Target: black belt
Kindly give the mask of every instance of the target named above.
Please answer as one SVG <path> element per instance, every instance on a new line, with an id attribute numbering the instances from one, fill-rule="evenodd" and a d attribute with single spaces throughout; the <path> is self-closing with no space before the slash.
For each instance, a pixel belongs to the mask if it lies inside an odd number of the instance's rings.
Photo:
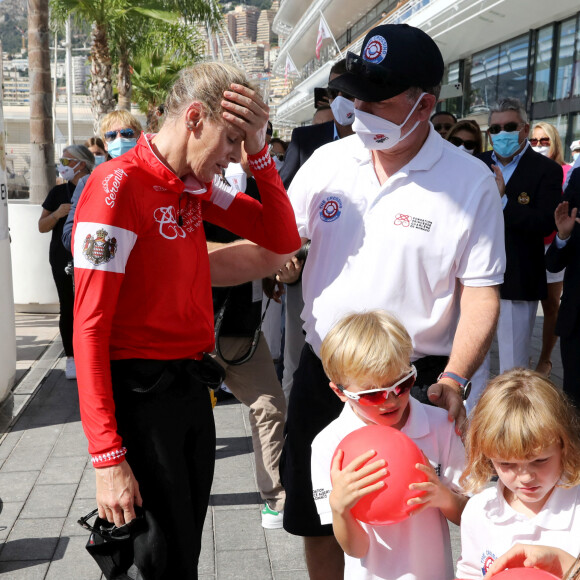
<path id="1" fill-rule="evenodd" d="M 217 390 L 225 378 L 225 370 L 205 352 L 201 360 L 188 359 L 168 360 L 140 359 L 131 359 L 111 361 L 111 370 L 114 381 L 121 383 L 132 392 L 143 394 L 161 393 L 167 389 L 179 375 L 187 375 L 194 385 Z"/>

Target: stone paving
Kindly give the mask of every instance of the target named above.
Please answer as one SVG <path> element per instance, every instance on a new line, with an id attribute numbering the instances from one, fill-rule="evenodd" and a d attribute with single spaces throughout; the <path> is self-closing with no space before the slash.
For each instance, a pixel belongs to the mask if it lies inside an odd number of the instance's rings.
<path id="1" fill-rule="evenodd" d="M 84 550 L 88 534 L 75 521 L 95 507 L 93 470 L 87 455 L 87 444 L 80 424 L 75 381 L 66 380 L 56 315 L 17 314 L 17 385 L 8 399 L 0 408 L 0 495 L 2 506 L 0 517 L 0 576 L 13 580 L 29 579 L 66 580 L 98 580 L 102 577 L 97 566 Z M 301 540 L 281 530 L 263 530 L 260 517 L 261 502 L 257 491 L 247 409 L 235 401 L 228 401 L 217 406 L 215 412 L 217 431 L 216 470 L 210 506 L 205 526 L 199 570 L 201 580 L 307 580 Z M 561 386 L 562 372 L 558 345 L 553 354 L 554 367 L 552 378 Z M 540 343 L 542 319 L 539 315 L 534 333 L 534 355 L 536 359 Z M 452 542 L 455 557 L 459 552 L 458 529 L 453 525 Z M 492 370 L 497 367 L 497 347 L 492 349 Z"/>

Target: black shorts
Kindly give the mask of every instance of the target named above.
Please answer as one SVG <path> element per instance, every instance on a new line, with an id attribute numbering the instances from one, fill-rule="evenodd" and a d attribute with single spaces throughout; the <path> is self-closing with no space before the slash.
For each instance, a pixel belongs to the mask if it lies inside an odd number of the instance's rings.
<path id="1" fill-rule="evenodd" d="M 311 476 L 311 446 L 314 439 L 324 428 L 340 415 L 344 405 L 329 386 L 329 380 L 323 369 L 322 363 L 307 343 L 303 349 L 298 367 L 294 375 L 293 384 L 290 396 L 285 431 L 285 441 L 280 464 L 281 481 L 286 491 L 286 500 L 284 512 L 284 529 L 291 534 L 307 537 L 333 535 L 332 524 L 322 525 L 314 503 Z M 447 357 L 441 356 L 419 358 L 415 363 L 419 375 L 412 395 L 426 403 L 426 389 L 435 382 L 437 377 L 445 368 Z"/>
<path id="2" fill-rule="evenodd" d="M 286 500 L 284 512 L 284 529 L 291 534 L 302 536 L 327 536 L 333 534 L 332 525 L 322 525 L 314 503 L 311 476 L 311 444 L 316 435 L 330 423 L 338 417 L 344 405 L 329 387 L 329 380 L 324 372 L 321 362 L 307 343 L 303 349 L 298 367 L 294 375 L 292 388 L 290 396 L 285 431 L 286 436 L 280 464 L 281 481 L 286 491 Z"/>

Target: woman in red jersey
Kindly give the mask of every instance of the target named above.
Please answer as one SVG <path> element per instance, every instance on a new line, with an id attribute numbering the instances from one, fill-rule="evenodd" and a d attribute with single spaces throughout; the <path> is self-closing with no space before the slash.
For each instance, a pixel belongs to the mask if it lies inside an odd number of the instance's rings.
<path id="1" fill-rule="evenodd" d="M 159 522 L 168 542 L 167 568 L 162 578 L 197 579 L 197 563 L 214 468 L 215 431 L 209 394 L 203 376 L 206 371 L 202 358 L 214 348 L 211 285 L 231 285 L 259 278 L 279 268 L 300 246 L 293 212 L 265 142 L 268 107 L 238 70 L 222 63 L 204 63 L 184 70 L 167 97 L 165 122 L 158 135 L 143 134 L 133 150 L 96 168 L 85 189 L 75 216 L 73 253 L 75 262 L 75 347 L 82 421 L 96 473 L 99 516 L 119 526 L 135 518 L 134 505 L 144 505 Z M 212 186 L 212 178 L 230 163 L 239 161 L 244 146 L 261 195 L 261 204 L 248 196 Z M 208 255 L 202 220 L 219 225 L 250 241 L 231 245 Z"/>

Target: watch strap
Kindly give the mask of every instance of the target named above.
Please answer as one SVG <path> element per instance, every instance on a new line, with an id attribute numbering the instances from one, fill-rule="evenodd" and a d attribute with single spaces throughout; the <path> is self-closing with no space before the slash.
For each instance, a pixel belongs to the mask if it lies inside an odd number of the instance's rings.
<path id="1" fill-rule="evenodd" d="M 468 398 L 471 390 L 471 382 L 470 380 L 450 371 L 446 371 L 441 373 L 438 377 L 438 381 L 443 378 L 449 378 L 456 382 L 456 383 L 460 385 L 462 392 L 462 397 L 464 401 Z"/>

